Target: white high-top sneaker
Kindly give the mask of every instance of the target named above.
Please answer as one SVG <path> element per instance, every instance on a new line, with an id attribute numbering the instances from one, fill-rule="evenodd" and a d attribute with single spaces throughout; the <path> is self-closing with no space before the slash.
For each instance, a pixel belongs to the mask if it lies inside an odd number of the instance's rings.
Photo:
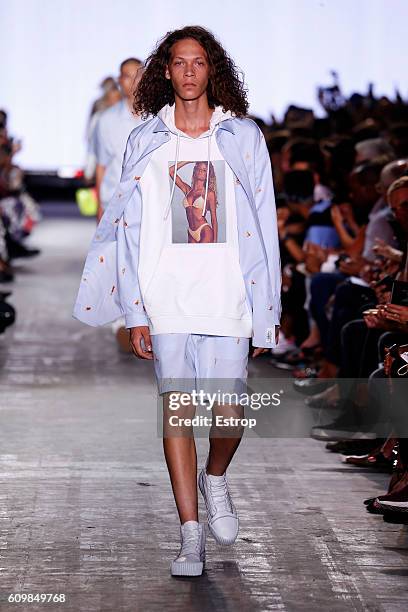
<path id="1" fill-rule="evenodd" d="M 181 544 L 181 548 L 178 557 L 171 562 L 171 574 L 177 576 L 198 576 L 202 574 L 205 562 L 205 530 L 203 525 L 195 521 L 191 520 L 180 526 Z"/>
<path id="2" fill-rule="evenodd" d="M 201 471 L 199 475 L 199 487 L 204 499 L 207 511 L 208 524 L 210 532 L 219 544 L 228 545 L 233 544 L 237 538 L 239 527 L 239 521 L 236 510 L 231 498 L 225 473 L 221 476 L 215 476 L 206 473 L 207 460 L 206 465 Z"/>

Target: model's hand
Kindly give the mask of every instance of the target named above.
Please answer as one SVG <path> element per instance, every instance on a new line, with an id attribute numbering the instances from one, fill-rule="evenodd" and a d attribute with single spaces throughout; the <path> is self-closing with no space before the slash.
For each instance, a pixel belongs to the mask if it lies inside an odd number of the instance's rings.
<path id="1" fill-rule="evenodd" d="M 135 355 L 140 358 L 145 359 L 153 359 L 153 353 L 152 351 L 150 334 L 148 326 L 138 326 L 130 329 L 130 344 Z M 146 352 L 142 347 L 142 338 L 146 348 Z"/>
<path id="2" fill-rule="evenodd" d="M 253 353 L 252 356 L 254 358 L 255 358 L 261 354 L 268 352 L 271 349 L 266 348 L 259 347 L 255 348 Z"/>

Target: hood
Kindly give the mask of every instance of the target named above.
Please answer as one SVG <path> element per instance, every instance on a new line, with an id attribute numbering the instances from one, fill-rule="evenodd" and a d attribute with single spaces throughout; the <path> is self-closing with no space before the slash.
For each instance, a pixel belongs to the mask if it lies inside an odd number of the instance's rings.
<path id="1" fill-rule="evenodd" d="M 175 159 L 175 166 L 176 170 L 174 174 L 173 182 L 170 196 L 165 211 L 163 219 L 166 220 L 170 211 L 176 184 L 177 172 L 177 165 L 179 160 L 180 142 L 181 138 L 192 140 L 207 138 L 208 142 L 207 165 L 207 172 L 203 216 L 205 216 L 207 208 L 206 209 L 208 191 L 209 173 L 211 154 L 211 140 L 215 130 L 221 122 L 236 116 L 229 110 L 224 112 L 221 106 L 216 106 L 213 112 L 210 122 L 208 130 L 196 138 L 189 136 L 177 128 L 175 124 L 175 104 L 171 105 L 167 104 L 156 114 L 165 124 L 170 131 L 177 136 Z"/>
<path id="2" fill-rule="evenodd" d="M 186 134 L 177 128 L 175 124 L 175 104 L 171 105 L 167 104 L 156 114 L 166 125 L 171 132 L 185 138 L 195 140 L 197 139 Z M 213 112 L 210 122 L 209 129 L 198 137 L 199 139 L 211 136 L 215 129 L 222 121 L 233 118 L 235 115 L 229 110 L 224 112 L 221 106 L 216 106 Z"/>

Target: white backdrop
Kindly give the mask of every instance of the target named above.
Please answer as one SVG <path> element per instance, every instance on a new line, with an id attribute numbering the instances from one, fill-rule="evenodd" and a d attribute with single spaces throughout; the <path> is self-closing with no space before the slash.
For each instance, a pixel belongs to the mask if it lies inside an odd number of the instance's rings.
<path id="1" fill-rule="evenodd" d="M 0 0 L 0 106 L 10 112 L 10 132 L 23 138 L 24 149 L 19 155 L 18 162 L 30 169 L 52 169 L 62 165 L 81 165 L 84 158 L 84 131 L 90 104 L 98 94 L 97 85 L 105 75 L 117 73 L 119 63 L 128 56 L 146 57 L 158 39 L 169 30 L 191 24 L 197 24 L 210 28 L 225 46 L 245 75 L 252 112 L 268 120 L 272 110 L 279 118 L 289 103 L 296 103 L 317 109 L 316 88 L 318 84 L 331 84 L 330 69 L 338 70 L 344 92 L 365 91 L 370 80 L 376 84 L 376 93 L 392 95 L 397 85 L 405 97 L 408 89 L 406 34 L 408 11 L 408 0 L 249 0 L 205 0 L 201 2 L 181 0 Z"/>

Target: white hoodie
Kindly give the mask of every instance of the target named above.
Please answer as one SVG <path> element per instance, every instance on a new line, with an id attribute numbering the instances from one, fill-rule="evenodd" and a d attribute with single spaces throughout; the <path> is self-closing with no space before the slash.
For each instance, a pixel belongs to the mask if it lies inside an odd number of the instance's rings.
<path id="1" fill-rule="evenodd" d="M 149 321 L 150 333 L 189 333 L 248 337 L 252 336 L 252 317 L 246 302 L 245 286 L 239 262 L 239 257 L 234 180 L 234 175 L 219 151 L 214 134 L 220 122 L 233 116 L 229 111 L 224 113 L 220 106 L 215 108 L 210 123 L 210 129 L 194 139 L 175 127 L 174 114 L 175 106 L 165 105 L 158 114 L 168 128 L 171 136 L 169 141 L 154 151 L 140 182 L 143 202 L 138 276 L 143 301 Z"/>

